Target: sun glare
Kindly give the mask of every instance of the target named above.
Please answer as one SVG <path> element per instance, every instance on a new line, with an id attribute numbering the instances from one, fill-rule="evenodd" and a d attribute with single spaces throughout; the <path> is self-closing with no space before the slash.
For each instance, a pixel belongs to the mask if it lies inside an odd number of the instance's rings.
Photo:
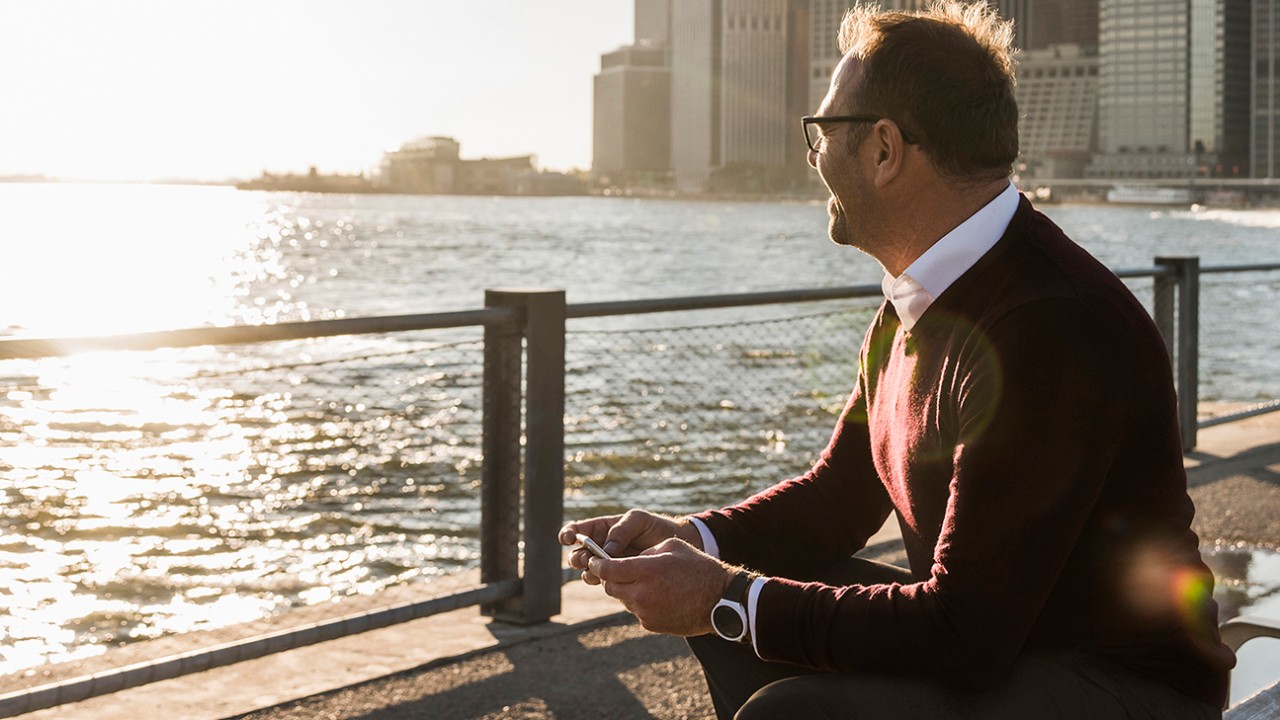
<path id="1" fill-rule="evenodd" d="M 240 253 L 256 241 L 248 230 L 264 214 L 260 198 L 228 188 L 201 188 L 160 186 L 36 184 L 1 186 L 6 210 L 0 217 L 0 236 L 5 239 L 6 265 L 14 270 L 0 286 L 0 307 L 7 308 L 3 322 L 25 335 L 97 335 L 228 322 L 237 306 L 234 280 L 250 270 Z"/>

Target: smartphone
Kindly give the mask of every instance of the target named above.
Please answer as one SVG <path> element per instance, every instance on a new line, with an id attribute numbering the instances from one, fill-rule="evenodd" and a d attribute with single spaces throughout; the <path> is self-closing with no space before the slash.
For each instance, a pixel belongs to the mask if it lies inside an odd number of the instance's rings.
<path id="1" fill-rule="evenodd" d="M 606 552 L 591 538 L 581 533 L 576 533 L 576 538 L 580 544 L 595 556 L 605 559 L 612 559 L 610 555 Z"/>

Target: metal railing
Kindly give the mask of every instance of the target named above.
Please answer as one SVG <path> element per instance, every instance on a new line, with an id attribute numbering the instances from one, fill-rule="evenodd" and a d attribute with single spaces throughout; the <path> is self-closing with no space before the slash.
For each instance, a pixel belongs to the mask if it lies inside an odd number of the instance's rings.
<path id="1" fill-rule="evenodd" d="M 449 595 L 231 643 L 0 696 L 0 717 L 23 713 L 166 678 L 207 669 L 471 605 L 479 605 L 483 613 L 503 621 L 525 624 L 542 623 L 560 612 L 560 589 L 566 577 L 556 533 L 564 520 L 566 321 L 571 319 L 881 297 L 880 285 L 566 305 L 564 290 L 488 290 L 484 309 L 449 313 L 358 318 L 244 327 L 203 328 L 103 337 L 0 340 L 0 359 L 57 357 L 86 351 L 131 350 L 252 343 L 358 334 L 378 334 L 475 326 L 484 328 L 484 359 L 480 536 L 480 586 Z M 1170 351 L 1179 398 L 1198 397 L 1200 277 L 1205 274 L 1280 271 L 1280 263 L 1202 267 L 1196 257 L 1157 257 L 1152 267 L 1116 270 L 1118 277 L 1154 279 L 1152 313 Z M 1195 447 L 1197 429 L 1280 409 L 1280 402 L 1274 401 L 1198 422 L 1196 402 L 1180 402 L 1179 416 L 1185 450 Z"/>

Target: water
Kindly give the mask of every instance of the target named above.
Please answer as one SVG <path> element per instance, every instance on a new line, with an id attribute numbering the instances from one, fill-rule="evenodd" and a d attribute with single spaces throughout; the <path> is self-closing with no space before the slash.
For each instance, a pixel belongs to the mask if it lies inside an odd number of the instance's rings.
<path id="1" fill-rule="evenodd" d="M 259 618 L 291 606 L 328 602 L 475 566 L 478 549 L 480 343 L 477 331 L 457 330 L 208 349 L 86 355 L 39 361 L 0 361 L 0 597 L 9 611 L 0 618 L 0 673 L 101 652 L 112 645 Z M 225 188 L 138 186 L 0 185 L 0 239 L 8 272 L 0 290 L 0 335 L 80 335 L 217 324 L 250 323 L 469 309 L 482 306 L 484 287 L 566 287 L 570 303 L 879 282 L 880 270 L 870 259 L 825 240 L 825 204 L 654 201 L 616 198 L 465 198 L 244 193 Z M 824 442 L 852 378 L 852 359 L 872 304 L 848 303 L 571 322 L 567 412 L 569 464 L 567 511 L 572 518 L 639 505 L 678 513 L 726 502 L 804 468 Z M 1112 267 L 1148 267 L 1155 255 L 1195 254 L 1207 265 L 1275 261 L 1280 211 L 1181 211 L 1065 206 L 1046 209 L 1070 233 Z M 1277 337 L 1249 320 L 1280 295 L 1280 275 L 1205 277 L 1201 399 L 1245 402 L 1276 397 Z M 1150 281 L 1134 281 L 1139 296 L 1148 300 Z"/>
<path id="2" fill-rule="evenodd" d="M 1215 598 L 1219 604 L 1220 616 L 1229 617 L 1246 614 L 1269 618 L 1280 617 L 1280 553 L 1261 549 L 1224 545 L 1205 553 L 1206 559 L 1216 578 Z M 1232 672 L 1230 704 L 1234 704 L 1276 681 L 1280 676 L 1280 640 L 1268 638 L 1257 638 L 1243 645 L 1237 655 L 1237 666 Z"/>

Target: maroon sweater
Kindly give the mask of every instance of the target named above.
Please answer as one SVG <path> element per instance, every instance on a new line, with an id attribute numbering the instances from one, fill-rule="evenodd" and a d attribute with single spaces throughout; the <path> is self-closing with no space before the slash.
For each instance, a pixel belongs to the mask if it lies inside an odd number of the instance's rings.
<path id="1" fill-rule="evenodd" d="M 1024 198 L 1002 240 L 933 303 L 909 333 L 903 330 L 891 305 L 884 303 L 863 340 L 857 384 L 828 446 L 808 474 L 785 481 L 733 507 L 700 515 L 717 539 L 723 559 L 773 576 L 758 599 L 756 644 L 762 658 L 843 672 L 876 672 L 926 676 L 976 689 L 996 681 L 1024 652 L 1081 652 L 1163 681 L 1197 700 L 1222 706 L 1233 655 L 1218 639 L 1211 575 L 1199 556 L 1184 472 L 1169 361 L 1162 340 L 1144 308 L 1112 273 L 1073 242 Z M 913 579 L 911 584 L 835 586 L 784 579 L 811 576 L 862 548 L 891 512 L 897 513 Z"/>

